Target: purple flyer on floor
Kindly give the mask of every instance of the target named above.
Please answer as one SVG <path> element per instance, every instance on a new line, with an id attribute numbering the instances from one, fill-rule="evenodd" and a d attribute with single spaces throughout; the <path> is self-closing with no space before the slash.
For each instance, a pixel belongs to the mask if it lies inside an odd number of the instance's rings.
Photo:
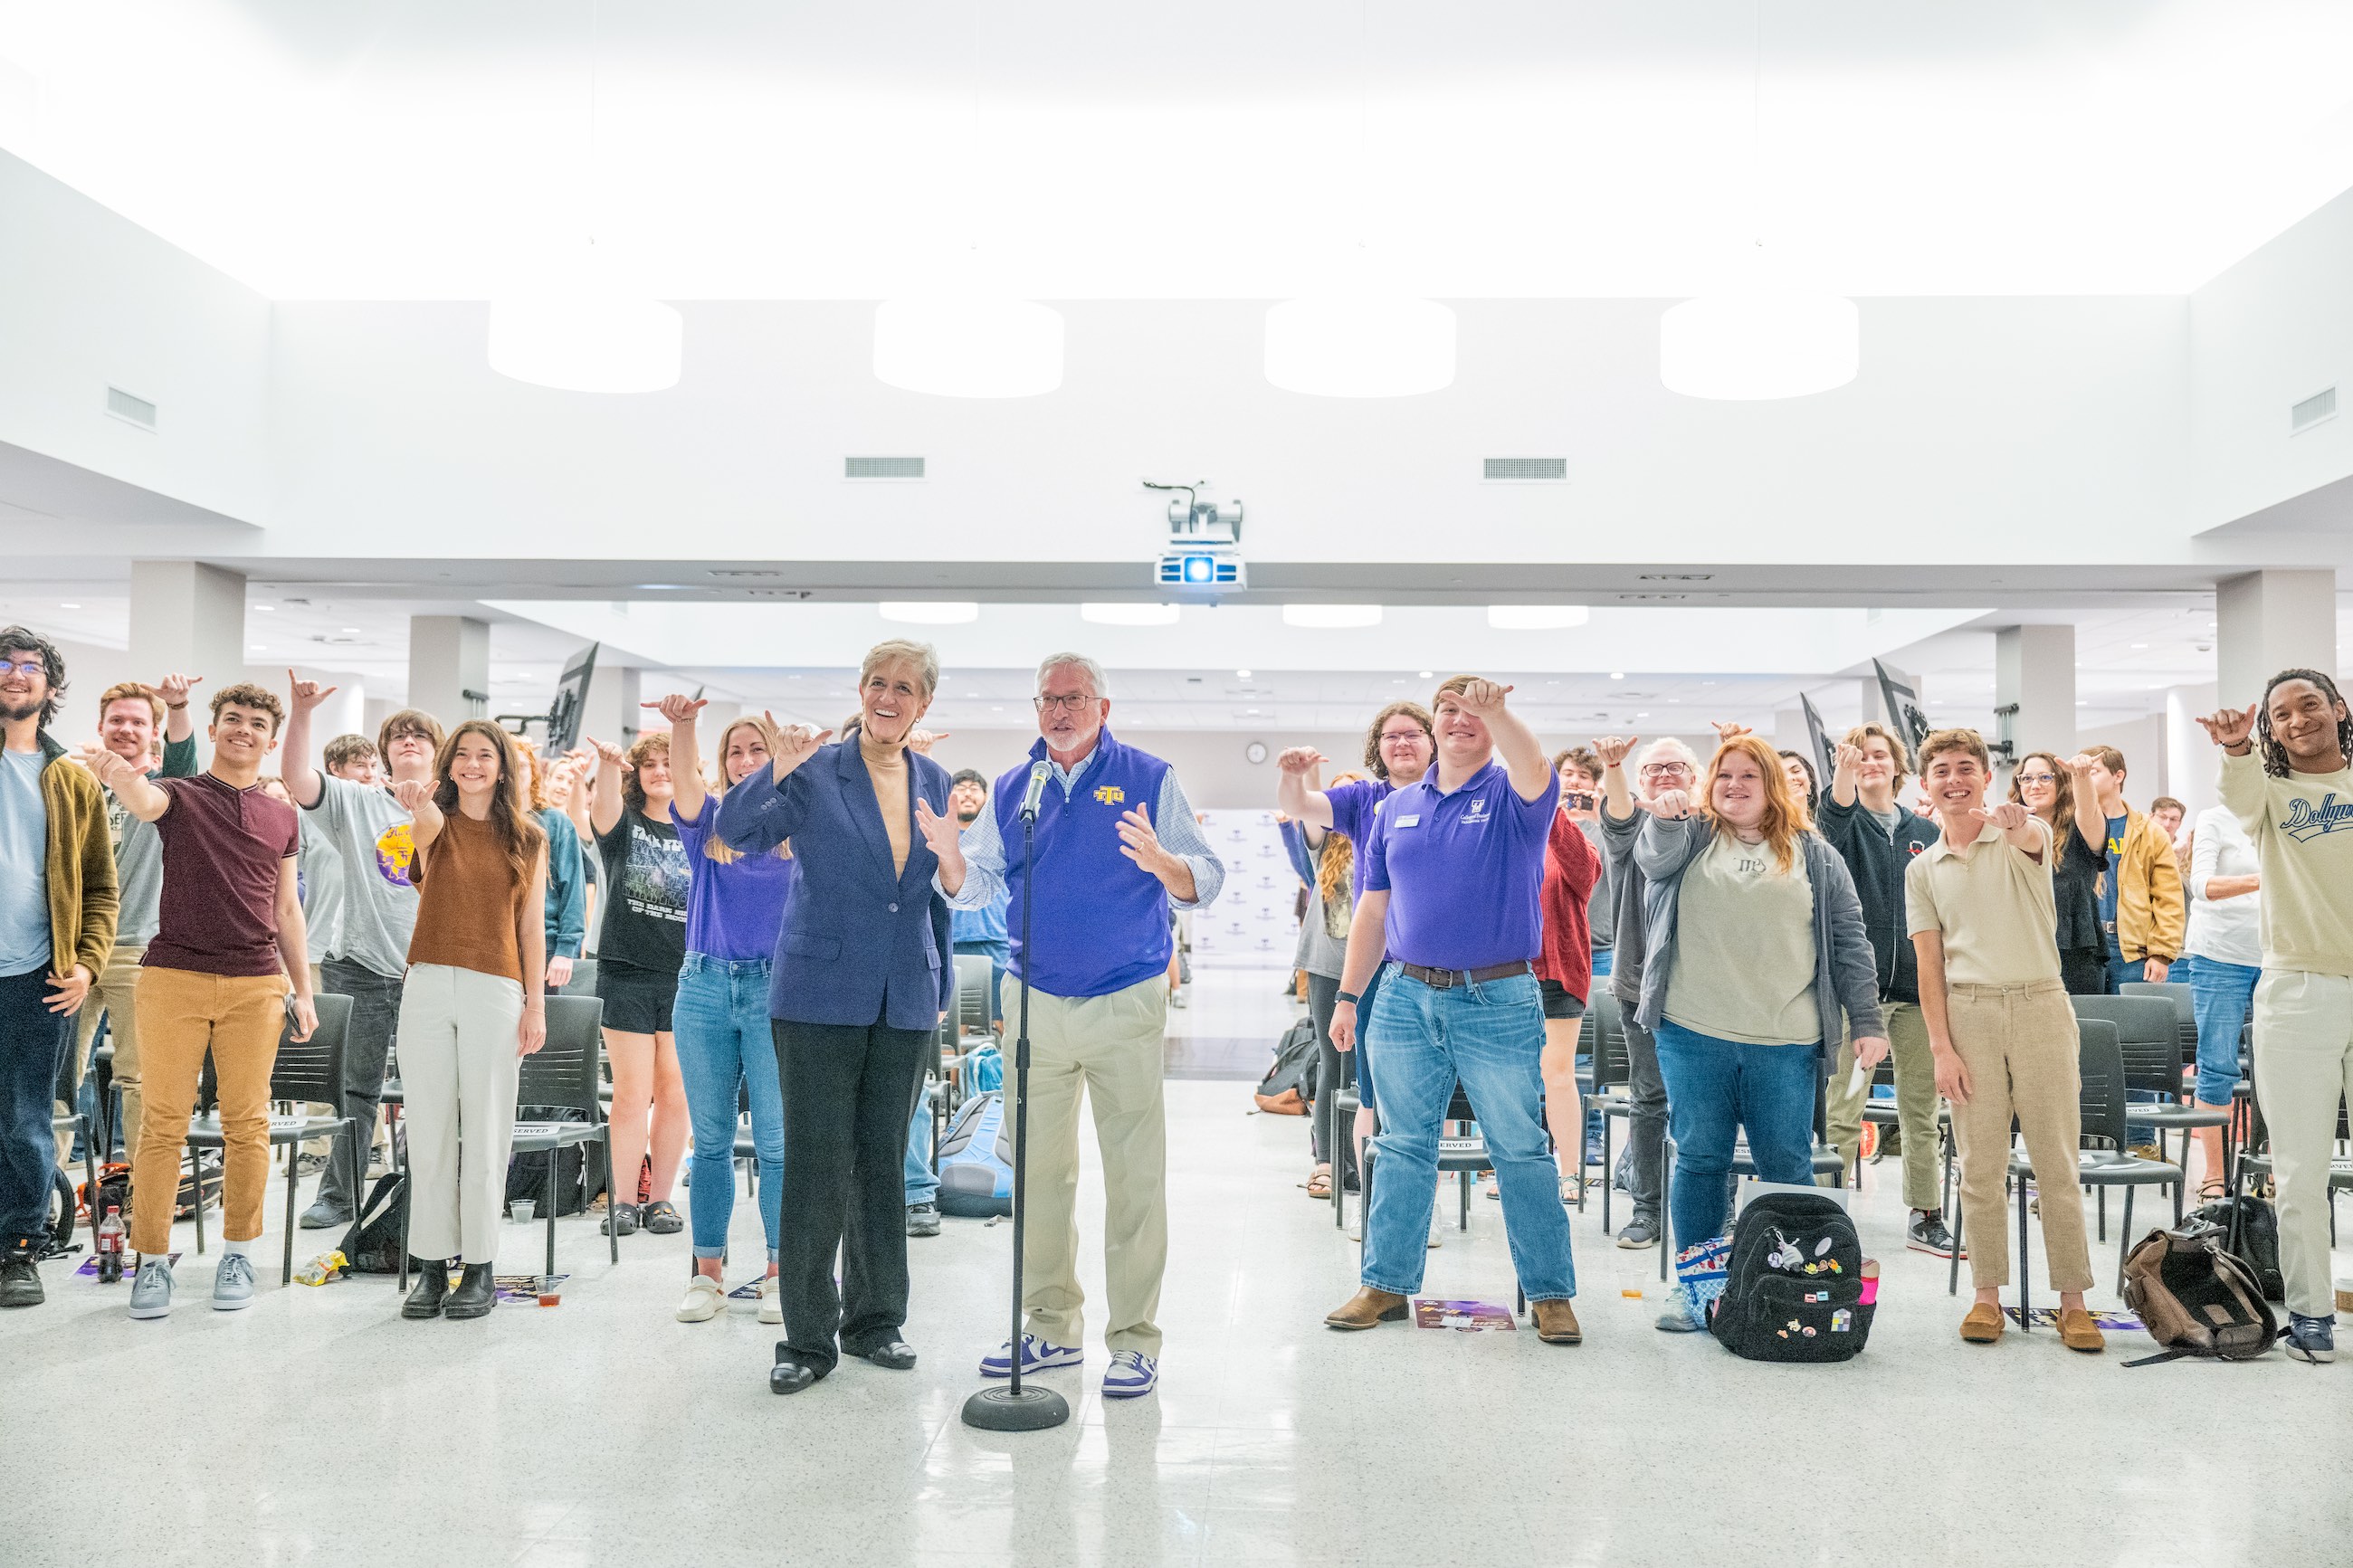
<path id="1" fill-rule="evenodd" d="M 1415 1325 L 1419 1328 L 1454 1330 L 1466 1332 L 1510 1331 L 1516 1329 L 1514 1314 L 1506 1307 L 1473 1300 L 1443 1300 L 1417 1298 L 1413 1302 Z"/>

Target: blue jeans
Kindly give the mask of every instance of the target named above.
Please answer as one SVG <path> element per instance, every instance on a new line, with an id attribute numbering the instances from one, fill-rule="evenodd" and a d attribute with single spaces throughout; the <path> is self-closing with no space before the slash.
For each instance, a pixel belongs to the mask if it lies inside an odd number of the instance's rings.
<path id="1" fill-rule="evenodd" d="M 1591 973 L 1595 980 L 1609 978 L 1612 975 L 1614 964 L 1614 948 L 1605 948 L 1594 952 L 1591 955 Z"/>
<path id="2" fill-rule="evenodd" d="M 2240 1037 L 2250 1015 L 2253 990 L 2262 973 L 2260 967 L 2225 963 L 2211 958 L 2200 958 L 2191 979 L 2193 1008 L 2198 1028 L 2197 1100 L 2208 1105 L 2230 1106 L 2240 1074 Z"/>
<path id="3" fill-rule="evenodd" d="M 1510 1249 L 1519 1280 L 1530 1300 L 1567 1300 L 1576 1294 L 1570 1233 L 1541 1114 L 1544 1025 L 1538 984 L 1532 973 L 1438 990 L 1391 969 L 1374 1004 L 1374 1028 L 1379 1041 L 1382 1129 L 1374 1142 L 1377 1158 L 1361 1273 L 1365 1286 L 1408 1296 L 1420 1289 L 1436 1189 L 1439 1131 L 1458 1079 L 1468 1095 L 1495 1171 Z"/>
<path id="4" fill-rule="evenodd" d="M 1361 1107 L 1374 1110 L 1377 1123 L 1378 1109 L 1374 1086 L 1370 1041 L 1372 1016 L 1388 966 L 1386 959 L 1361 993 L 1356 1011 L 1357 1035 L 1353 1054 L 1356 1059 L 1356 1081 Z M 1351 1130 L 1347 1134 L 1353 1146 L 1353 1133 Z"/>
<path id="5" fill-rule="evenodd" d="M 903 1168 L 905 1200 L 909 1206 L 935 1202 L 940 1181 L 930 1161 L 933 1124 L 932 1108 L 919 1088 L 916 1103 L 910 1121 Z"/>
<path id="6" fill-rule="evenodd" d="M 72 1018 L 47 1010 L 47 963 L 42 963 L 20 975 L 0 978 L 0 1258 L 26 1258 L 47 1243 L 56 1152 L 50 1121 L 61 1058 L 67 1052 Z"/>
<path id="7" fill-rule="evenodd" d="M 1756 1046 L 1707 1037 L 1662 1019 L 1652 1032 L 1668 1093 L 1670 1133 L 1677 1148 L 1669 1201 L 1675 1247 L 1688 1247 L 1725 1233 L 1729 1210 L 1728 1180 L 1737 1131 L 1746 1130 L 1752 1163 L 1761 1181 L 1789 1184 L 1810 1184 L 1813 1114 L 1821 1061 L 1820 1043 Z"/>
<path id="8" fill-rule="evenodd" d="M 2146 963 L 2145 960 L 2123 958 L 2111 953 L 2107 960 L 2110 994 L 2120 994 L 2123 984 L 2143 982 L 2146 977 Z"/>
<path id="9" fill-rule="evenodd" d="M 784 1136 L 782 1107 L 769 1010 L 770 962 L 765 959 L 727 961 L 689 952 L 682 965 L 673 1011 L 674 1037 L 691 1121 L 693 1144 L 689 1196 L 694 1257 L 723 1258 L 734 1199 L 733 1157 L 740 1089 L 747 1092 L 759 1171 L 758 1196 L 770 1261 L 776 1259 L 780 1243 Z"/>

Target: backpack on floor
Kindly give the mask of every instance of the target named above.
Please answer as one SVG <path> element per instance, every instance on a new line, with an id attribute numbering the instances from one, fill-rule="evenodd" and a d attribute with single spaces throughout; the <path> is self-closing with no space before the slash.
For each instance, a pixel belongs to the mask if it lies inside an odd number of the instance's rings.
<path id="1" fill-rule="evenodd" d="M 1294 1022 L 1277 1044 L 1274 1060 L 1252 1096 L 1260 1111 L 1284 1115 L 1305 1115 L 1309 1102 L 1315 1098 L 1319 1064 L 1319 1047 L 1313 1021 L 1303 1017 Z"/>
<path id="2" fill-rule="evenodd" d="M 1863 1260 L 1856 1231 L 1845 1210 L 1827 1196 L 1775 1192 L 1756 1195 L 1738 1215 L 1723 1288 L 1707 1327 L 1726 1348 L 1747 1360 L 1816 1363 L 1849 1360 L 1863 1349 L 1876 1309 L 1862 1274 Z"/>
<path id="3" fill-rule="evenodd" d="M 963 1058 L 964 1074 L 963 1089 L 968 1096 L 1003 1089 L 1004 1061 L 1001 1050 L 994 1044 L 985 1044 Z"/>
<path id="4" fill-rule="evenodd" d="M 1013 1137 L 1001 1091 L 987 1091 L 965 1100 L 936 1149 L 939 1186 L 936 1202 L 943 1213 L 965 1218 L 1011 1215 Z"/>
<path id="5" fill-rule="evenodd" d="M 2284 1303 L 2284 1282 L 2280 1267 L 2277 1219 L 2272 1204 L 2252 1194 L 2206 1203 L 2189 1217 L 2223 1231 L 2224 1246 L 2255 1276 L 2264 1300 Z"/>
<path id="6" fill-rule="evenodd" d="M 535 1202 L 543 1217 L 547 1212 L 547 1152 L 542 1152 L 511 1154 L 503 1194 L 508 1203 L 519 1198 Z M 588 1197 L 584 1192 L 585 1146 L 572 1143 L 555 1151 L 554 1212 L 559 1216 L 581 1213 Z M 518 1107 L 518 1122 L 585 1121 L 587 1117 L 575 1107 Z"/>
<path id="7" fill-rule="evenodd" d="M 375 1180 L 340 1247 L 346 1260 L 345 1272 L 354 1274 L 398 1274 L 408 1200 L 406 1172 L 395 1170 Z"/>
<path id="8" fill-rule="evenodd" d="M 221 1204 L 225 1183 L 224 1169 L 221 1157 L 208 1152 L 195 1152 L 197 1169 L 201 1175 L 201 1186 L 196 1173 L 183 1173 L 175 1193 L 174 1216 L 175 1222 L 194 1218 L 200 1192 L 206 1210 L 216 1209 Z"/>
<path id="9" fill-rule="evenodd" d="M 2212 1225 L 2193 1221 L 2176 1231 L 2154 1230 L 2129 1252 L 2125 1266 L 2124 1300 L 2165 1351 L 2125 1364 L 2136 1367 L 2186 1357 L 2242 1360 L 2263 1356 L 2277 1335 L 2277 1321 L 2265 1300 L 2254 1270 L 2227 1248 L 2224 1233 Z"/>

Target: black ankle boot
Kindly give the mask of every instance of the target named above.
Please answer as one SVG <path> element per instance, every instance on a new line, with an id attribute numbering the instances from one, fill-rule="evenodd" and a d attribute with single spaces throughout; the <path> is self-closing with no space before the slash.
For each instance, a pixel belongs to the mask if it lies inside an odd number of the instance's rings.
<path id="1" fill-rule="evenodd" d="M 465 1264 L 459 1287 L 449 1294 L 444 1315 L 453 1320 L 478 1318 L 488 1314 L 495 1304 L 495 1292 L 492 1264 Z"/>
<path id="2" fill-rule="evenodd" d="M 423 1320 L 440 1315 L 448 1293 L 447 1259 L 420 1259 L 417 1261 L 417 1278 L 403 1305 L 402 1314 L 406 1319 Z"/>

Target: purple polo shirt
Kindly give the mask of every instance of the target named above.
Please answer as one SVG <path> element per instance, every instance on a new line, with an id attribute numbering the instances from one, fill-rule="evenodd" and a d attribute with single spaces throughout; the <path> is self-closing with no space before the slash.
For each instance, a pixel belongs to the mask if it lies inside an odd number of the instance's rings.
<path id="1" fill-rule="evenodd" d="M 1420 783 L 1396 791 L 1383 804 L 1363 849 L 1364 891 L 1389 891 L 1386 932 L 1388 953 L 1398 960 L 1433 968 L 1471 970 L 1535 958 L 1542 950 L 1541 893 L 1551 822 L 1559 806 L 1556 793 L 1547 788 L 1533 803 L 1518 796 L 1501 761 L 1493 760 L 1451 794 L 1439 792 L 1435 765 Z"/>
<path id="2" fill-rule="evenodd" d="M 1355 850 L 1352 871 L 1353 886 L 1352 902 L 1362 896 L 1365 887 L 1366 856 L 1365 850 L 1376 826 L 1381 803 L 1395 793 L 1395 786 L 1385 780 L 1362 779 L 1336 785 L 1325 792 L 1334 820 L 1334 829 L 1347 839 Z"/>

